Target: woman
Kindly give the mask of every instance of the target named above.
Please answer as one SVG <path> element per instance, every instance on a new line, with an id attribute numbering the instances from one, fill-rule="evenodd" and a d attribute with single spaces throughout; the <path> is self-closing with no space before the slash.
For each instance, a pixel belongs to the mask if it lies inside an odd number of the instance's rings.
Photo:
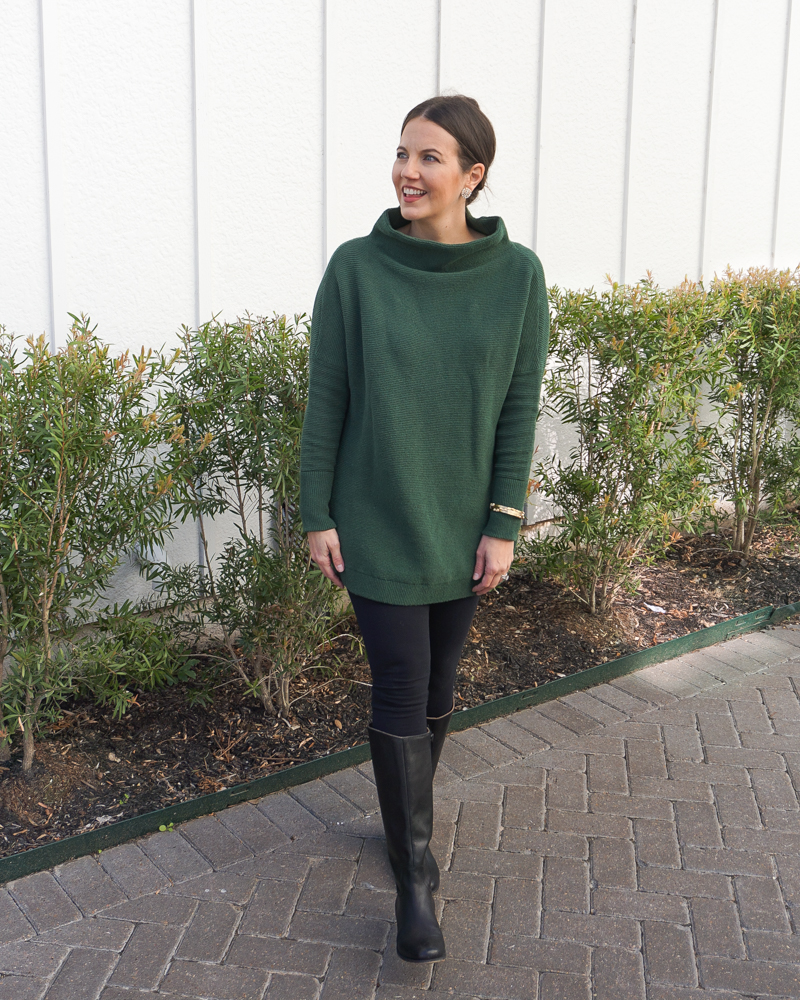
<path id="1" fill-rule="evenodd" d="M 431 894 L 439 885 L 439 870 L 430 852 L 433 807 L 432 782 L 452 712 L 455 671 L 479 599 L 508 575 L 525 502 L 549 325 L 544 276 L 538 259 L 529 249 L 509 241 L 501 218 L 473 218 L 466 208 L 484 187 L 495 150 L 494 129 L 475 101 L 460 95 L 425 100 L 406 115 L 392 175 L 400 208 L 386 210 L 368 236 L 343 243 L 332 256 L 315 300 L 310 349 L 310 392 L 303 433 L 301 463 L 301 513 L 313 560 L 336 586 L 348 589 L 364 640 L 373 678 L 370 744 L 389 857 L 397 885 L 397 952 L 407 962 L 444 959 L 445 947 Z"/>

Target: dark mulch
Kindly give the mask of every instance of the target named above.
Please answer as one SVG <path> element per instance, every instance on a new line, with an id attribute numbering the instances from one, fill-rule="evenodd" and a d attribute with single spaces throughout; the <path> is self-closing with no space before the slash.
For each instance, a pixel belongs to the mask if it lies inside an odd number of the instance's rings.
<path id="1" fill-rule="evenodd" d="M 212 708 L 191 707 L 183 690 L 176 688 L 138 695 L 128 714 L 120 720 L 88 703 L 77 704 L 39 739 L 35 768 L 27 779 L 22 776 L 18 751 L 0 769 L 0 857 L 246 781 L 365 741 L 369 712 L 369 673 L 365 662 L 344 638 L 330 652 L 339 657 L 341 677 L 312 677 L 296 689 L 295 715 L 290 721 L 267 716 L 256 703 L 246 700 L 236 682 L 218 689 Z M 574 598 L 555 585 L 516 571 L 505 585 L 481 601 L 461 662 L 456 706 L 464 708 L 539 685 L 646 646 L 656 644 L 770 604 L 790 603 L 800 599 L 800 536 L 788 526 L 762 529 L 746 563 L 732 556 L 722 534 L 684 538 L 671 547 L 667 558 L 643 569 L 637 594 L 624 596 L 607 616 L 589 616 Z"/>

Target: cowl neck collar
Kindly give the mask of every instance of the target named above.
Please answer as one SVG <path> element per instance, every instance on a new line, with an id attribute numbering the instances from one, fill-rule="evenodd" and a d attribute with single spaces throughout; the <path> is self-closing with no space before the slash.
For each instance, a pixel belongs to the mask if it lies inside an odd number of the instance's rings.
<path id="1" fill-rule="evenodd" d="M 509 242 L 503 220 L 499 217 L 487 217 L 475 218 L 467 210 L 467 222 L 470 228 L 483 234 L 482 238 L 461 244 L 448 244 L 411 237 L 398 230 L 408 222 L 402 217 L 401 210 L 397 207 L 385 210 L 374 226 L 372 233 L 379 243 L 380 249 L 398 262 L 413 269 L 434 272 L 447 272 L 467 270 L 480 266 L 496 255 L 500 247 Z"/>

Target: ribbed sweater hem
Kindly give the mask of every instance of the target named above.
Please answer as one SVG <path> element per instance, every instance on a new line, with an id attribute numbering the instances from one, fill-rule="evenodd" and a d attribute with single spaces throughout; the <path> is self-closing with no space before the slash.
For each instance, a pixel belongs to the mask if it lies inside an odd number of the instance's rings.
<path id="1" fill-rule="evenodd" d="M 478 583 L 470 578 L 426 583 L 409 583 L 379 578 L 352 570 L 346 570 L 339 575 L 347 589 L 358 595 L 383 603 L 407 606 L 443 602 L 473 596 L 472 589 Z"/>

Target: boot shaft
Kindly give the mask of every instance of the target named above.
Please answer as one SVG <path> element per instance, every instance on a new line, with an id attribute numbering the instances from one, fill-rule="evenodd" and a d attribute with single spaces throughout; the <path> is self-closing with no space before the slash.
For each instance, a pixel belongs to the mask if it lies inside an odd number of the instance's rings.
<path id="1" fill-rule="evenodd" d="M 415 962 L 429 962 L 444 959 L 446 951 L 444 940 L 436 916 L 425 860 L 432 832 L 433 814 L 431 733 L 409 737 L 396 737 L 369 726 L 369 735 L 375 777 L 389 857 L 398 891 L 395 909 L 397 924 L 397 953 L 403 960 Z"/>
<path id="2" fill-rule="evenodd" d="M 433 718 L 427 718 L 427 723 L 431 736 L 432 773 L 435 775 L 454 710 L 452 710 L 444 716 Z"/>
<path id="3" fill-rule="evenodd" d="M 389 856 L 396 877 L 399 871 L 415 870 L 422 866 L 432 833 L 433 810 L 431 739 L 428 733 L 419 736 L 399 737 L 385 733 L 370 726 L 369 737 L 378 796 L 386 837 Z"/>

